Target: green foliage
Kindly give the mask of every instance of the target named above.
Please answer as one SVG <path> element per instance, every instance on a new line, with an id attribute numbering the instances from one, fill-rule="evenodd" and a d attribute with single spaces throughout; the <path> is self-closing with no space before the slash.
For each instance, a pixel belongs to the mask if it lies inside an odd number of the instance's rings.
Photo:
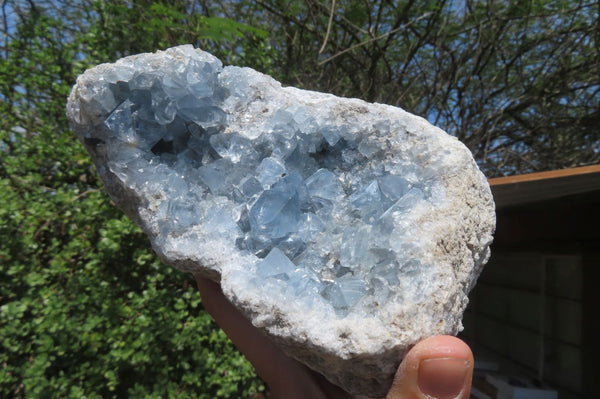
<path id="1" fill-rule="evenodd" d="M 91 7 L 98 18 L 93 20 L 89 27 L 79 40 L 87 44 L 88 60 L 93 63 L 110 61 L 128 55 L 170 47 L 177 44 L 191 43 L 199 47 L 207 49 L 225 59 L 239 52 L 239 47 L 247 49 L 250 43 L 262 43 L 266 37 L 266 31 L 225 18 L 206 16 L 186 9 L 186 1 L 162 2 L 150 0 L 135 1 L 119 0 L 110 2 L 94 1 Z"/>
<path id="2" fill-rule="evenodd" d="M 146 236 L 114 206 L 104 191 L 88 156 L 67 126 L 64 103 L 77 74 L 92 64 L 137 51 L 149 51 L 193 40 L 208 46 L 219 45 L 222 51 L 241 60 L 245 55 L 231 51 L 237 47 L 252 55 L 256 50 L 246 48 L 246 43 L 262 43 L 264 32 L 230 20 L 187 14 L 182 2 L 66 2 L 59 11 L 51 3 L 37 2 L 34 7 L 11 8 L 10 20 L 14 23 L 0 52 L 0 193 L 0 397 L 97 397 L 189 398 L 260 397 L 265 388 L 248 363 L 204 310 L 193 279 L 161 263 L 149 248 Z"/>

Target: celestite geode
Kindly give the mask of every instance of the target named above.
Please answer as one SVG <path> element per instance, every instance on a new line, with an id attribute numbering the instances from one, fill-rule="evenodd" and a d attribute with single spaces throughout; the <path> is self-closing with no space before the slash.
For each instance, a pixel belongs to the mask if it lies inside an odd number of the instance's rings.
<path id="1" fill-rule="evenodd" d="M 74 130 L 88 149 L 113 200 L 145 231 L 159 256 L 174 267 L 220 281 L 225 294 L 251 321 L 290 354 L 351 392 L 377 397 L 387 393 L 395 369 L 410 345 L 430 335 L 459 333 L 467 296 L 488 257 L 495 221 L 493 202 L 487 182 L 464 145 L 421 118 L 394 107 L 286 87 L 267 76 L 247 68 L 225 67 L 212 55 L 187 45 L 152 54 L 142 54 L 92 68 L 79 77 L 68 101 L 68 116 Z"/>

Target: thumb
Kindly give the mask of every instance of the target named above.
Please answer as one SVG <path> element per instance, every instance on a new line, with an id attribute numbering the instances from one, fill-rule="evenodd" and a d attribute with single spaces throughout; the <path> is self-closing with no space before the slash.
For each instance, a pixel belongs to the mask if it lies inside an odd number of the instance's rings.
<path id="1" fill-rule="evenodd" d="M 474 362 L 471 350 L 465 343 L 456 337 L 448 336 L 436 336 L 424 340 L 415 345 L 407 354 L 398 369 L 391 388 L 385 399 L 465 399 L 469 397 Z"/>

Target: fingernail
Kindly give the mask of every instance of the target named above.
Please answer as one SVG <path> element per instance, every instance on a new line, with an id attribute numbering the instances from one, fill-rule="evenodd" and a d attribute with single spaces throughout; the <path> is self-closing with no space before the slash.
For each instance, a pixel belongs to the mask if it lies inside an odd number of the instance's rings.
<path id="1" fill-rule="evenodd" d="M 464 389 L 468 372 L 470 368 L 470 361 L 458 358 L 434 358 L 432 359 L 425 359 L 420 362 L 418 373 L 418 386 L 422 393 L 428 397 L 438 399 L 455 399 Z"/>

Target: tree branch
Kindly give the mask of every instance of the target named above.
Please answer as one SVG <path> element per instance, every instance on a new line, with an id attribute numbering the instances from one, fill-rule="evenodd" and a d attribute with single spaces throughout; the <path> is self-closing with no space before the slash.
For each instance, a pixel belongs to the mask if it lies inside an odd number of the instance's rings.
<path id="1" fill-rule="evenodd" d="M 322 65 L 327 63 L 344 54 L 355 49 L 366 45 L 370 43 L 375 41 L 380 40 L 401 30 L 406 28 L 410 24 L 414 23 L 430 15 L 430 13 L 426 13 L 421 16 L 415 20 L 391 30 L 383 34 L 373 38 L 361 42 L 343 50 L 324 60 L 319 62 L 318 65 Z"/>

